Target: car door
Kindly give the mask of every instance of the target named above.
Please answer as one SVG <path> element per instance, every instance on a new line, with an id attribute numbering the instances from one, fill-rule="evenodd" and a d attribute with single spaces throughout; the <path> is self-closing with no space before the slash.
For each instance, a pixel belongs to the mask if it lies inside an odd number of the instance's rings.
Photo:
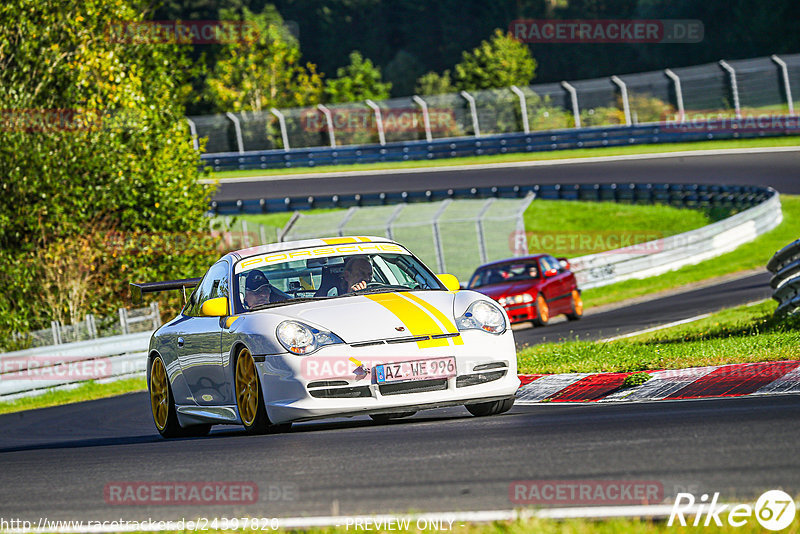
<path id="1" fill-rule="evenodd" d="M 210 299 L 220 297 L 229 297 L 230 292 L 229 267 L 228 262 L 223 260 L 211 267 L 193 294 L 185 312 L 189 319 L 181 323 L 181 329 L 177 337 L 177 353 L 181 368 L 195 401 L 200 405 L 214 405 L 221 404 L 230 388 L 229 382 L 223 368 L 223 358 L 221 348 L 221 340 L 224 318 L 203 316 L 201 312 L 203 303 Z"/>
<path id="2" fill-rule="evenodd" d="M 550 278 L 552 286 L 552 301 L 548 303 L 554 311 L 563 312 L 570 311 L 570 300 L 571 290 L 569 282 L 569 273 L 564 269 L 556 258 L 548 255 L 544 258 L 550 267 L 548 268 L 557 270 L 557 275 Z"/>
<path id="3" fill-rule="evenodd" d="M 559 293 L 558 282 L 558 275 L 552 276 L 552 270 L 558 268 L 551 263 L 548 256 L 542 256 L 539 260 L 539 276 L 541 276 L 541 281 L 540 291 L 544 297 L 550 310 L 551 315 L 556 310 L 552 309 L 558 306 L 557 298 Z"/>

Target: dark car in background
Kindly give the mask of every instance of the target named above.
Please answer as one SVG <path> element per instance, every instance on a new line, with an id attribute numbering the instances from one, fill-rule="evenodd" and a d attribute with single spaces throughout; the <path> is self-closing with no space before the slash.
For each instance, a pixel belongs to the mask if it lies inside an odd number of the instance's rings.
<path id="1" fill-rule="evenodd" d="M 517 257 L 488 263 L 478 267 L 469 280 L 468 288 L 486 295 L 498 302 L 506 311 L 512 323 L 532 321 L 537 325 L 546 325 L 552 317 L 564 313 L 570 321 L 580 319 L 583 313 L 583 306 L 580 290 L 566 258 L 556 258 L 546 253 L 523 257 Z"/>

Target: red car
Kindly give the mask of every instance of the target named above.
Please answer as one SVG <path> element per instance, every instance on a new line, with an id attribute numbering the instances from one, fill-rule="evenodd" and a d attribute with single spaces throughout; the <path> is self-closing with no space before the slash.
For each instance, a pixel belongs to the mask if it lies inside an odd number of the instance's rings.
<path id="1" fill-rule="evenodd" d="M 553 316 L 564 313 L 570 321 L 580 319 L 583 313 L 582 295 L 566 258 L 556 258 L 545 253 L 531 256 L 512 258 L 481 265 L 470 278 L 468 288 L 487 295 L 504 307 L 512 323 L 531 321 L 538 325 L 546 325 Z"/>

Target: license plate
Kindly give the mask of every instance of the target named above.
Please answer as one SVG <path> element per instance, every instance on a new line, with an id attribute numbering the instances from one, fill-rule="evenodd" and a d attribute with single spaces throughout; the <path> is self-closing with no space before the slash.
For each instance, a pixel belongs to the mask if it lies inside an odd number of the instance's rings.
<path id="1" fill-rule="evenodd" d="M 456 376 L 456 363 L 454 357 L 444 357 L 431 359 L 391 363 L 376 365 L 375 368 L 376 383 L 384 383 L 400 381 L 425 380 L 427 379 L 446 378 Z"/>

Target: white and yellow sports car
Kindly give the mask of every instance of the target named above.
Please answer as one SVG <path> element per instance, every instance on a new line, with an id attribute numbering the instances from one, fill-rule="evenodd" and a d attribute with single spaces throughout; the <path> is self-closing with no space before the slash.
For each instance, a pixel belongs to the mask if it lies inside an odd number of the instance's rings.
<path id="1" fill-rule="evenodd" d="M 272 244 L 229 253 L 210 267 L 203 278 L 131 285 L 135 294 L 196 287 L 179 315 L 154 332 L 149 345 L 147 378 L 155 427 L 165 437 L 207 434 L 212 424 L 241 424 L 250 434 L 287 429 L 291 422 L 336 416 L 369 415 L 379 421 L 412 415 L 418 410 L 463 404 L 475 416 L 498 414 L 511 409 L 518 383 L 514 340 L 507 315 L 493 300 L 476 292 L 460 289 L 453 275 L 435 275 L 402 245 L 379 237 L 339 237 Z"/>

